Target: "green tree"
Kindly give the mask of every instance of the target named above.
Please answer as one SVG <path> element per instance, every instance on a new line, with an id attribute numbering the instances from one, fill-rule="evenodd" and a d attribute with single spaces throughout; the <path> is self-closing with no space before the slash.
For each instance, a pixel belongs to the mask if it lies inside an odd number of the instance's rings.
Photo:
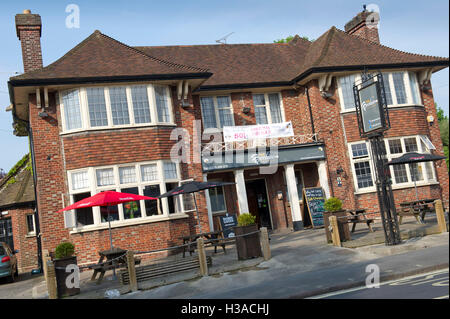
<path id="1" fill-rule="evenodd" d="M 295 36 L 290 35 L 290 36 L 287 37 L 282 39 L 274 40 L 274 43 L 288 43 L 293 40 Z M 315 40 L 311 39 L 310 39 L 306 36 L 301 36 L 303 37 L 299 37 L 307 41 L 313 42 Z"/>
<path id="2" fill-rule="evenodd" d="M 446 158 L 447 167 L 449 171 L 450 166 L 449 165 L 449 119 L 444 113 L 443 109 L 442 109 L 435 104 L 437 107 L 437 113 L 439 126 L 440 130 L 441 138 L 443 144 L 444 150 L 444 154 Z"/>

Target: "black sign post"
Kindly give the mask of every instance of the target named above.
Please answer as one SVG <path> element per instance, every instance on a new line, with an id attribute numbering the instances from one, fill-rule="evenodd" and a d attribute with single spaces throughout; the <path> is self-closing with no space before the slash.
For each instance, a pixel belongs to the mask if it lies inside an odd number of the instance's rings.
<path id="1" fill-rule="evenodd" d="M 355 83 L 353 88 L 360 135 L 362 137 L 369 139 L 371 146 L 376 178 L 376 185 L 380 211 L 385 235 L 385 245 L 395 245 L 401 243 L 400 233 L 391 184 L 389 169 L 387 163 L 385 145 L 383 139 L 383 132 L 389 129 L 390 125 L 384 87 L 383 78 L 381 74 L 369 75 L 364 72 L 361 83 Z"/>

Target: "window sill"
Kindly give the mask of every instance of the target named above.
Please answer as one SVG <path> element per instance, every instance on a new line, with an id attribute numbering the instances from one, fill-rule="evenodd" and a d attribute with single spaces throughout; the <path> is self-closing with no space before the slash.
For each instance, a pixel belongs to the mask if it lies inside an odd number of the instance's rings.
<path id="1" fill-rule="evenodd" d="M 25 238 L 35 238 L 36 236 L 36 234 L 34 233 L 27 233 L 29 234 L 25 235 Z"/>
<path id="2" fill-rule="evenodd" d="M 151 123 L 149 124 L 142 124 L 126 125 L 122 125 L 111 127 L 101 127 L 85 128 L 73 130 L 64 131 L 59 133 L 61 137 L 62 136 L 79 133 L 86 132 L 115 130 L 122 129 L 137 129 L 141 128 L 158 127 L 174 127 L 178 126 L 174 123 Z"/>
<path id="3" fill-rule="evenodd" d="M 424 107 L 424 105 L 420 104 L 399 104 L 397 105 L 390 105 L 389 104 L 388 109 L 402 108 L 409 107 Z M 339 112 L 342 114 L 355 113 L 357 109 L 353 108 L 352 109 L 342 110 Z"/>
<path id="4" fill-rule="evenodd" d="M 410 188 L 414 188 L 414 183 L 406 183 L 408 184 L 397 185 L 393 185 L 392 188 L 393 191 L 403 189 Z M 359 190 L 353 193 L 356 195 L 361 195 L 371 193 L 376 193 L 376 188 L 369 188 L 371 189 L 363 190 Z M 425 182 L 417 183 L 416 187 L 428 186 L 439 185 L 439 182 L 433 181 L 431 182 Z"/>
<path id="5" fill-rule="evenodd" d="M 174 214 L 170 214 L 169 216 L 165 215 L 152 217 L 137 218 L 133 220 L 117 221 L 111 222 L 111 229 L 115 228 L 131 226 L 143 224 L 159 222 L 175 220 L 190 217 L 186 214 L 182 213 L 178 213 Z M 105 230 L 109 229 L 108 223 L 102 223 L 99 225 L 93 225 L 85 226 L 77 228 L 73 228 L 70 232 L 70 234 L 75 234 L 94 231 Z"/>

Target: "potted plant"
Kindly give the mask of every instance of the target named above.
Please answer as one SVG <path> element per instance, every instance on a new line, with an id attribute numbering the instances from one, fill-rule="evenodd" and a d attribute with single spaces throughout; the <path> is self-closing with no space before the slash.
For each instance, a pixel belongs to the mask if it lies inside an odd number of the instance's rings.
<path id="1" fill-rule="evenodd" d="M 348 216 L 347 215 L 346 211 L 342 209 L 342 202 L 339 198 L 331 197 L 325 201 L 324 206 L 325 212 L 323 213 L 324 219 L 324 224 L 326 233 L 327 241 L 328 243 L 332 242 L 332 238 L 331 233 L 329 229 L 329 216 L 336 216 L 338 219 L 338 227 L 341 241 L 351 240 L 350 236 L 348 224 L 346 219 L 342 217 Z"/>
<path id="2" fill-rule="evenodd" d="M 245 213 L 238 216 L 238 225 L 234 227 L 236 238 L 236 243 L 238 258 L 239 260 L 253 258 L 262 256 L 262 253 L 259 238 L 259 234 L 257 233 L 240 237 L 243 235 L 257 231 L 258 227 L 255 222 L 257 217 L 247 213 Z"/>
<path id="3" fill-rule="evenodd" d="M 58 295 L 59 298 L 75 295 L 80 293 L 80 288 L 72 287 L 74 288 L 69 288 L 66 283 L 67 277 L 73 273 L 72 271 L 66 272 L 66 267 L 73 264 L 77 265 L 77 258 L 74 254 L 75 252 L 75 248 L 73 244 L 69 242 L 62 242 L 56 247 L 54 255 L 54 261 L 56 278 Z"/>

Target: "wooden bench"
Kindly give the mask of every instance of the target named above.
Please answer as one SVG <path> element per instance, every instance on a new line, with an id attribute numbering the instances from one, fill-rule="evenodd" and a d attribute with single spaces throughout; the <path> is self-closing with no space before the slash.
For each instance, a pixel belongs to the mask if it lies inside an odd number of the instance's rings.
<path id="1" fill-rule="evenodd" d="M 198 257 L 188 257 L 180 260 L 153 264 L 136 267 L 136 277 L 138 282 L 148 280 L 156 277 L 168 275 L 175 273 L 200 268 L 199 259 Z M 128 268 L 120 271 L 118 275 L 120 282 L 124 285 L 129 284 L 129 277 Z M 211 256 L 206 256 L 207 263 L 208 267 L 212 265 L 212 260 Z"/>
<path id="2" fill-rule="evenodd" d="M 374 232 L 371 225 L 374 221 L 374 219 L 368 218 L 367 217 L 364 209 L 359 209 L 355 210 L 346 210 L 349 214 L 347 222 L 353 224 L 351 232 L 353 233 L 356 229 L 356 225 L 360 223 L 366 223 L 370 231 L 370 232 Z"/>
<path id="3" fill-rule="evenodd" d="M 96 283 L 98 284 L 102 281 L 105 274 L 107 270 L 117 269 L 121 268 L 126 267 L 126 261 L 124 260 L 120 260 L 120 261 L 115 263 L 112 261 L 108 261 L 104 263 L 91 265 L 87 268 L 94 270 L 93 275 L 92 273 L 91 281 L 94 281 L 98 273 L 100 273 Z M 135 257 L 134 259 L 135 265 L 139 265 L 141 262 L 141 258 L 139 257 Z"/>
<path id="4" fill-rule="evenodd" d="M 215 247 L 214 248 L 214 253 L 217 253 L 217 247 L 220 246 L 221 246 L 225 254 L 226 254 L 226 245 L 230 245 L 232 244 L 234 245 L 236 241 L 235 238 L 217 238 L 217 240 L 212 242 L 211 241 L 211 246 Z"/>
<path id="5" fill-rule="evenodd" d="M 414 216 L 417 221 L 417 223 L 422 224 L 425 218 L 426 213 L 433 212 L 434 208 L 428 204 L 419 204 L 405 203 L 401 203 L 400 205 L 401 209 L 398 213 L 399 219 L 399 224 L 401 224 L 404 216 Z"/>

